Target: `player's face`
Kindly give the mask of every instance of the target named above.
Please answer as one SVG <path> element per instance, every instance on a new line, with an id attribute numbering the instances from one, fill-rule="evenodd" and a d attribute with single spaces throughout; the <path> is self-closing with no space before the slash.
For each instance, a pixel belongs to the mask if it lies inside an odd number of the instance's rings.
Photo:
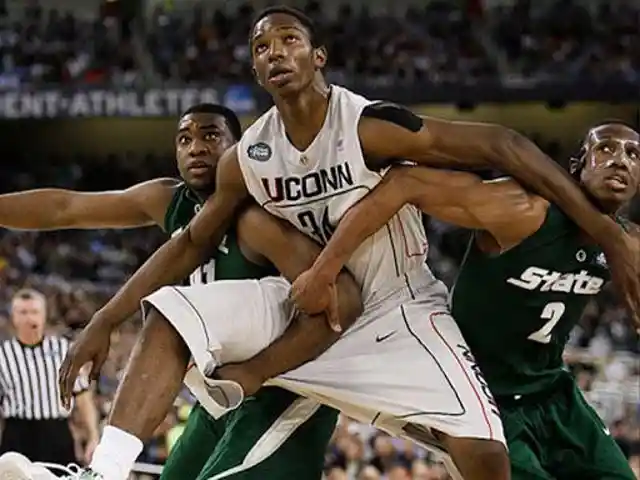
<path id="1" fill-rule="evenodd" d="M 13 301 L 11 313 L 13 323 L 19 334 L 42 335 L 44 328 L 46 315 L 44 303 L 38 298 L 26 299 L 18 298 Z"/>
<path id="2" fill-rule="evenodd" d="M 605 206 L 618 208 L 630 201 L 636 194 L 640 185 L 640 135 L 632 129 L 624 125 L 608 124 L 591 130 L 586 141 L 586 151 L 585 164 L 581 176 L 581 181 L 588 191 Z"/>
<path id="3" fill-rule="evenodd" d="M 312 84 L 317 71 L 324 67 L 326 60 L 326 55 L 323 48 L 313 48 L 306 28 L 293 16 L 281 13 L 276 13 L 265 17 L 256 24 L 252 33 L 251 43 L 254 73 L 258 82 L 262 86 L 273 96 L 287 96 L 300 91 Z"/>
<path id="4" fill-rule="evenodd" d="M 215 184 L 215 177 L 217 164 L 221 154 L 235 142 L 223 116 L 209 113 L 194 113 L 186 115 L 180 119 L 178 130 L 175 140 L 177 164 L 181 176 L 189 187 L 197 191 L 211 191 Z"/>

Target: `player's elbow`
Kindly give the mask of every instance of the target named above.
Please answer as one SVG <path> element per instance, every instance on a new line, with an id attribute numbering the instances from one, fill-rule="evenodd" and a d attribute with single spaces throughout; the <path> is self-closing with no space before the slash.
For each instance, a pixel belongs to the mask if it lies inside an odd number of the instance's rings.
<path id="1" fill-rule="evenodd" d="M 500 170 L 504 168 L 509 172 L 508 168 L 515 158 L 513 154 L 514 149 L 522 142 L 523 136 L 514 130 L 497 124 L 485 124 L 481 126 L 482 132 L 478 137 L 481 142 L 477 145 L 478 151 L 483 157 L 487 166 Z"/>
<path id="2" fill-rule="evenodd" d="M 420 180 L 416 177 L 415 173 L 419 167 L 403 165 L 398 165 L 391 168 L 383 180 L 382 187 L 385 191 L 384 199 L 386 203 L 390 203 L 399 208 L 408 203 L 412 203 L 420 190 Z"/>
<path id="3" fill-rule="evenodd" d="M 339 320 L 343 331 L 350 327 L 363 312 L 363 305 L 361 291 L 352 275 L 344 269 L 337 278 L 337 283 L 339 302 Z"/>
<path id="4" fill-rule="evenodd" d="M 53 229 L 78 227 L 82 218 L 82 207 L 81 202 L 76 192 L 55 189 L 47 190 L 42 191 L 48 193 L 46 200 L 41 203 L 49 213 L 43 220 L 44 225 L 37 226 L 37 228 L 48 228 Z"/>
<path id="5" fill-rule="evenodd" d="M 514 162 L 518 162 L 527 157 L 524 153 L 530 150 L 533 144 L 527 137 L 516 131 L 510 128 L 498 125 L 494 125 L 495 131 L 494 135 L 493 148 L 495 153 L 495 157 L 498 162 L 497 168 L 507 165 L 511 166 Z"/>

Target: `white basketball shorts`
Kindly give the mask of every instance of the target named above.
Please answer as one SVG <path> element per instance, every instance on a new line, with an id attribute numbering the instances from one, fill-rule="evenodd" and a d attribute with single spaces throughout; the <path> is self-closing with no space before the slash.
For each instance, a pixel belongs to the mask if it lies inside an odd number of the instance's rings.
<path id="1" fill-rule="evenodd" d="M 412 286 L 407 275 L 407 286 L 374 308 L 370 308 L 324 353 L 317 358 L 269 382 L 334 407 L 362 422 L 370 423 L 393 434 L 399 434 L 403 426 L 410 423 L 441 431 L 452 436 L 491 439 L 505 442 L 498 410 L 486 384 L 458 328 L 440 296 L 429 295 L 429 287 L 414 281 Z M 143 300 L 143 308 L 152 305 L 168 319 L 187 344 L 197 368 L 205 377 L 211 374 L 217 365 L 245 360 L 255 355 L 285 331 L 292 318 L 292 310 L 287 300 L 290 284 L 282 277 L 268 277 L 260 280 L 219 281 L 194 287 L 164 287 Z M 208 379 L 194 393 L 207 409 L 212 399 L 219 407 L 234 408 L 242 401 L 241 391 L 235 383 Z M 205 390 L 210 398 L 202 398 Z"/>

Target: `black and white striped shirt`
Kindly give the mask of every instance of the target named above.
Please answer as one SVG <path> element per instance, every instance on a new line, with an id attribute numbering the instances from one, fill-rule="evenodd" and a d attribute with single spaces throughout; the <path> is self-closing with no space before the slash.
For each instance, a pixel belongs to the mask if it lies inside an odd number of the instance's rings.
<path id="1" fill-rule="evenodd" d="M 12 418 L 32 420 L 61 419 L 67 418 L 70 413 L 62 405 L 59 398 L 58 371 L 69 348 L 70 341 L 64 337 L 52 336 L 45 336 L 42 342 L 33 346 L 22 345 L 16 338 L 3 341 L 0 345 L 0 393 L 2 400 L 2 412 L 4 418 Z M 80 375 L 74 387 L 74 393 L 78 394 L 89 388 L 89 382 L 86 376 Z"/>

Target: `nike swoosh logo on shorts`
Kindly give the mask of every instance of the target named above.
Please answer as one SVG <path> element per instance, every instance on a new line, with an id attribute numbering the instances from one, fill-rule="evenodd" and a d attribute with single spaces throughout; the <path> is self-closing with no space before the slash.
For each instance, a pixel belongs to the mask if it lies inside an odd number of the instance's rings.
<path id="1" fill-rule="evenodd" d="M 393 331 L 385 335 L 380 335 L 376 336 L 376 342 L 379 343 L 389 338 L 396 333 L 397 333 L 397 331 Z"/>

